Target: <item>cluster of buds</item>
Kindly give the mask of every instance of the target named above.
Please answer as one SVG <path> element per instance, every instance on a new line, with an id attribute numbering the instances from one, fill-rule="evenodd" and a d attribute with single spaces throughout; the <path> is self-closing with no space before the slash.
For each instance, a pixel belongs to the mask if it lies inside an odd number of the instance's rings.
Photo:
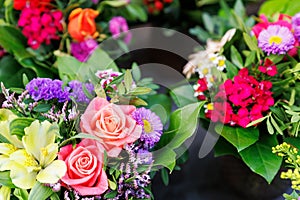
<path id="1" fill-rule="evenodd" d="M 144 0 L 144 4 L 147 6 L 148 10 L 149 13 L 152 14 L 157 14 L 163 10 L 165 5 L 165 4 L 169 4 L 173 2 L 173 0 Z"/>

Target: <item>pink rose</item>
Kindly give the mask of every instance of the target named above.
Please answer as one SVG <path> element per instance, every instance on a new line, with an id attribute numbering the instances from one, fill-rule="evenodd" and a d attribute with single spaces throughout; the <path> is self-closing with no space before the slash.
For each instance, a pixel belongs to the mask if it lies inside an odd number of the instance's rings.
<path id="1" fill-rule="evenodd" d="M 104 149 L 101 150 L 94 140 L 84 139 L 77 145 L 75 149 L 73 149 L 72 144 L 68 145 L 61 148 L 57 158 L 66 162 L 67 168 L 67 172 L 61 180 L 63 183 L 71 187 L 78 192 L 81 196 L 94 195 L 100 195 L 104 193 L 108 188 L 108 182 L 106 173 L 103 169 Z"/>
<path id="2" fill-rule="evenodd" d="M 91 101 L 86 110 L 84 114 L 82 115 L 80 125 L 82 133 L 83 132 L 91 134 L 99 138 L 100 140 L 99 142 L 103 145 L 107 152 L 108 156 L 113 157 L 117 157 L 125 144 L 133 143 L 140 138 L 142 131 L 142 127 L 136 123 L 136 121 L 132 118 L 131 114 L 135 111 L 136 107 L 129 105 L 118 105 L 110 103 L 105 99 L 97 97 Z"/>

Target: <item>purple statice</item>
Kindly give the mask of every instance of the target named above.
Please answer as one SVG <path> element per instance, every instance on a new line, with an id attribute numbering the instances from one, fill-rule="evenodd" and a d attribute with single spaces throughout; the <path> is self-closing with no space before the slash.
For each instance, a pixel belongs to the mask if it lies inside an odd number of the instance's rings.
<path id="1" fill-rule="evenodd" d="M 132 34 L 127 30 L 129 30 L 127 22 L 125 18 L 120 16 L 114 16 L 109 22 L 109 29 L 112 35 L 115 39 L 120 37 L 121 33 L 124 33 L 125 35 L 124 41 L 127 45 L 131 40 Z"/>
<path id="2" fill-rule="evenodd" d="M 81 62 L 83 62 L 87 61 L 91 54 L 95 51 L 98 46 L 98 43 L 93 39 L 89 39 L 81 42 L 75 42 L 71 43 L 71 52 L 74 57 Z"/>
<path id="3" fill-rule="evenodd" d="M 85 86 L 87 92 L 92 95 L 94 91 L 94 87 L 92 83 L 85 83 L 85 84 L 80 82 L 81 81 L 74 80 L 70 82 L 69 81 L 68 86 L 69 86 L 71 90 L 70 91 L 70 97 L 72 97 L 77 101 L 75 102 L 84 103 L 89 103 L 90 101 L 90 100 L 86 95 L 83 89 Z M 84 86 L 83 85 L 84 84 Z"/>
<path id="4" fill-rule="evenodd" d="M 46 100 L 57 99 L 59 103 L 60 102 L 64 102 L 69 100 L 69 89 L 70 88 L 66 87 L 63 88 L 63 82 L 60 80 L 54 80 L 47 78 L 36 78 L 32 80 L 26 85 L 26 89 L 33 100 L 37 101 L 42 100 Z"/>
<path id="5" fill-rule="evenodd" d="M 278 25 L 269 25 L 268 28 L 262 31 L 261 32 L 258 37 L 258 47 L 259 47 L 265 52 L 269 55 L 272 54 L 285 54 L 291 49 L 294 47 L 295 39 L 291 31 L 286 27 L 285 27 Z"/>
<path id="6" fill-rule="evenodd" d="M 292 17 L 292 26 L 294 30 L 294 35 L 297 40 L 300 41 L 300 13 L 298 13 Z"/>
<path id="7" fill-rule="evenodd" d="M 160 119 L 155 113 L 148 109 L 144 108 L 139 108 L 132 114 L 133 118 L 137 121 L 137 124 L 142 125 L 143 129 L 142 134 L 140 138 L 140 140 L 143 144 L 144 149 L 149 149 L 153 148 L 155 144 L 159 141 L 162 134 L 163 129 L 163 125 Z"/>
<path id="8" fill-rule="evenodd" d="M 138 163 L 143 164 L 151 164 L 153 161 L 153 157 L 152 153 L 147 150 L 143 149 L 139 149 L 137 153 L 137 159 Z"/>

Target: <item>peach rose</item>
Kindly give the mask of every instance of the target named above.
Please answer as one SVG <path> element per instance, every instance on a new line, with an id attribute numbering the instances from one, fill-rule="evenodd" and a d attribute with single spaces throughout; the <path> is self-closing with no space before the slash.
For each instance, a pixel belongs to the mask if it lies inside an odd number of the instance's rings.
<path id="1" fill-rule="evenodd" d="M 61 148 L 58 154 L 58 159 L 65 161 L 67 168 L 67 172 L 64 177 L 61 178 L 62 183 L 71 187 L 78 192 L 81 196 L 94 195 L 100 195 L 104 193 L 108 188 L 108 182 L 106 173 L 103 169 L 104 149 L 101 150 L 94 140 L 84 139 L 73 149 L 72 144 L 68 145 Z"/>
<path id="2" fill-rule="evenodd" d="M 80 42 L 83 41 L 87 38 L 95 38 L 100 34 L 96 31 L 96 27 L 95 18 L 98 16 L 99 12 L 95 10 L 87 8 L 86 9 L 78 8 L 74 10 L 73 10 L 69 16 L 69 18 L 68 31 L 72 38 Z"/>
<path id="3" fill-rule="evenodd" d="M 118 105 L 110 103 L 105 99 L 97 97 L 91 101 L 86 110 L 84 114 L 82 115 L 80 125 L 82 133 L 83 132 L 91 134 L 99 138 L 101 143 L 107 151 L 108 156 L 114 157 L 118 156 L 125 144 L 132 143 L 139 139 L 141 135 L 142 131 L 142 126 L 137 125 L 136 121 L 132 118 L 131 113 L 135 111 L 136 107 L 129 105 Z"/>

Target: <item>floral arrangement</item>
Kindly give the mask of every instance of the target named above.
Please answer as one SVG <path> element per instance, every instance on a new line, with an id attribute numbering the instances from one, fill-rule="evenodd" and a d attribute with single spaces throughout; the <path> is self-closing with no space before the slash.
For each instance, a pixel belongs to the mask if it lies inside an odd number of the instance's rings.
<path id="1" fill-rule="evenodd" d="M 154 199 L 151 189 L 151 181 L 153 177 L 159 170 L 172 172 L 179 163 L 177 153 L 187 139 L 192 136 L 197 126 L 197 119 L 202 103 L 197 103 L 188 105 L 171 112 L 171 108 L 166 107 L 167 113 L 158 112 L 171 100 L 165 95 L 155 93 L 156 85 L 148 78 L 142 78 L 138 66 L 134 64 L 132 70 L 124 70 L 120 72 L 117 67 L 113 69 L 98 70 L 86 80 L 82 81 L 71 79 L 65 82 L 59 79 L 41 78 L 35 78 L 25 84 L 25 89 L 6 88 L 2 82 L 1 86 L 5 99 L 0 110 L 0 186 L 0 199 L 20 199 L 24 200 L 45 199 Z M 164 100 L 164 104 L 157 109 L 157 99 Z M 60 59 L 71 59 L 67 56 Z"/>
<path id="2" fill-rule="evenodd" d="M 72 55 L 81 62 L 86 62 L 89 57 L 103 40 L 112 37 L 116 40 L 116 46 L 119 51 L 126 51 L 126 47 L 130 42 L 132 37 L 129 31 L 129 23 L 134 24 L 148 21 L 147 7 L 140 1 L 114 0 L 85 0 L 77 2 L 76 1 L 30 0 L 15 0 L 13 1 L 0 1 L 0 32 L 2 36 L 0 40 L 0 52 L 1 72 L 0 79 L 9 87 L 21 87 L 23 73 L 30 79 L 37 77 L 42 77 L 57 78 L 58 72 L 55 62 L 61 53 Z M 14 69 L 9 68 L 14 65 Z"/>
<path id="3" fill-rule="evenodd" d="M 299 140 L 299 86 L 299 26 L 299 10 L 293 10 L 293 14 L 279 13 L 272 13 L 272 15 L 265 15 L 261 13 L 255 25 L 245 24 L 242 19 L 243 13 L 236 14 L 233 10 L 229 10 L 229 15 L 236 23 L 235 27 L 229 30 L 218 40 L 208 39 L 205 48 L 192 55 L 183 72 L 194 84 L 194 98 L 205 103 L 200 115 L 202 126 L 212 132 L 216 132 L 220 136 L 214 148 L 216 156 L 227 155 L 232 155 L 240 159 L 254 172 L 265 178 L 267 182 L 271 183 L 278 171 L 282 167 L 283 159 L 272 153 L 272 148 L 286 140 Z"/>

